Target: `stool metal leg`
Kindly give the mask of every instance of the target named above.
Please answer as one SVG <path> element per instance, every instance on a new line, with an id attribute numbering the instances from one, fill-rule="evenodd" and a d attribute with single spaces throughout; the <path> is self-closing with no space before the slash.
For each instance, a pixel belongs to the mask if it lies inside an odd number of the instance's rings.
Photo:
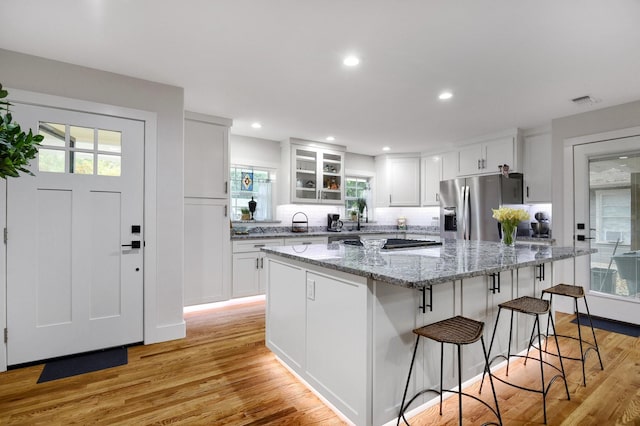
<path id="1" fill-rule="evenodd" d="M 408 376 L 399 413 L 397 421 L 397 426 L 399 426 L 401 418 L 408 426 L 408 423 L 404 415 L 406 397 L 411 378 L 412 370 L 415 360 L 420 338 L 419 334 L 416 338 L 416 341 L 411 362 Z"/>
<path id="2" fill-rule="evenodd" d="M 485 372 L 489 374 L 490 385 L 491 385 L 494 401 L 496 408 L 496 414 L 498 418 L 499 425 L 502 426 L 502 421 L 498 403 L 497 396 L 494 385 L 492 375 L 490 371 L 489 360 L 489 356 L 486 350 L 485 343 L 483 337 L 479 338 L 481 339 L 482 348 L 485 360 Z M 484 372 L 483 377 L 484 379 Z M 482 388 L 482 382 L 481 385 Z"/>
<path id="3" fill-rule="evenodd" d="M 462 379 L 461 356 L 461 345 L 457 344 L 458 366 L 458 391 L 459 419 L 459 426 L 462 426 Z M 441 394 L 442 397 L 442 391 Z M 442 377 L 442 372 L 441 375 Z"/>
<path id="4" fill-rule="evenodd" d="M 578 308 L 578 302 L 577 298 L 574 298 L 574 309 L 576 313 L 576 319 L 578 330 L 578 338 L 580 350 L 581 363 L 582 367 L 583 385 L 586 386 L 585 363 L 585 358 L 586 356 L 584 352 L 583 346 L 583 342 L 581 332 L 580 314 Z"/>
<path id="5" fill-rule="evenodd" d="M 587 302 L 587 301 L 585 296 L 584 301 L 588 317 L 590 324 L 593 337 L 594 341 L 595 350 L 597 353 L 599 359 L 600 367 L 601 365 L 601 370 L 605 370 L 604 369 L 596 337 L 590 313 Z"/>
<path id="6" fill-rule="evenodd" d="M 439 414 L 442 415 L 443 392 L 443 351 L 444 343 L 441 342 L 441 347 L 440 368 L 440 401 Z"/>
<path id="7" fill-rule="evenodd" d="M 541 376 L 541 385 L 543 401 L 543 406 L 544 424 L 547 424 L 546 407 L 546 394 L 545 387 L 544 370 L 544 366 L 542 356 L 542 350 L 539 350 L 539 357 Z M 535 330 L 537 326 L 538 342 L 538 347 L 541 348 L 541 336 L 540 329 L 539 316 L 537 313 L 535 316 L 534 326 L 533 329 Z"/>
<path id="8" fill-rule="evenodd" d="M 557 348 L 558 356 L 561 368 L 562 376 L 563 381 L 564 381 L 566 393 L 567 395 L 567 399 L 570 400 L 570 396 L 567 383 L 565 369 L 564 370 L 563 359 L 561 355 L 561 354 L 555 327 L 555 323 L 551 317 L 551 312 L 549 312 L 549 316 L 551 320 L 551 324 L 553 328 L 553 334 Z"/>

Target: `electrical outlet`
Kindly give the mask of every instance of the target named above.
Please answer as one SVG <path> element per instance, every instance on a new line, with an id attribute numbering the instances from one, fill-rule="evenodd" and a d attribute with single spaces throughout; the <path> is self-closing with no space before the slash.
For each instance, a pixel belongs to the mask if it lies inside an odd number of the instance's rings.
<path id="1" fill-rule="evenodd" d="M 315 281 L 311 280 L 307 280 L 306 287 L 307 295 L 307 299 L 312 301 L 315 300 Z"/>

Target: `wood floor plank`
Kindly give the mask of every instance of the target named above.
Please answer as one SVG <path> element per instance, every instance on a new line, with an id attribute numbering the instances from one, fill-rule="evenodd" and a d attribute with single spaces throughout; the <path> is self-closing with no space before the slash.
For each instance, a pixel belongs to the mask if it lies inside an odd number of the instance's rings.
<path id="1" fill-rule="evenodd" d="M 49 382 L 37 384 L 43 365 L 37 365 L 0 373 L 0 425 L 169 425 L 344 425 L 343 421 L 288 372 L 264 345 L 264 301 L 186 314 L 187 338 L 179 340 L 129 348 L 129 363 L 123 366 Z M 580 362 L 566 362 L 571 401 L 567 401 L 563 386 L 557 381 L 548 396 L 549 425 L 640 425 L 640 339 L 597 330 L 597 337 L 602 349 L 605 371 L 601 371 L 594 353 L 587 358 L 587 387 L 582 386 Z M 541 397 L 496 382 L 500 406 L 505 425 L 542 425 Z M 457 396 L 445 401 L 441 417 L 436 406 L 410 420 L 412 425 L 457 425 Z M 481 404 L 464 399 L 465 424 L 478 424 L 493 418 Z M 510 374 L 526 383 L 535 383 L 539 378 L 539 369 L 534 365 L 525 367 L 519 360 L 511 363 Z M 571 317 L 559 314 L 557 319 L 559 332 L 575 333 L 575 325 L 569 322 Z M 477 393 L 479 384 L 474 384 L 465 391 Z M 489 392 L 483 389 L 483 399 L 491 398 Z M 568 353 L 578 351 L 567 346 Z"/>

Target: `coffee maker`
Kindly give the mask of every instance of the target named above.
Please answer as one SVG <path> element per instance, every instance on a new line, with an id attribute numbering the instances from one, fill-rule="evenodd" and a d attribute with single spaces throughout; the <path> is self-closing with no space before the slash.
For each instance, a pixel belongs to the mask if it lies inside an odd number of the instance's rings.
<path id="1" fill-rule="evenodd" d="M 333 232 L 337 232 L 341 231 L 343 224 L 343 222 L 339 220 L 340 216 L 339 214 L 328 214 L 327 221 L 327 231 Z"/>

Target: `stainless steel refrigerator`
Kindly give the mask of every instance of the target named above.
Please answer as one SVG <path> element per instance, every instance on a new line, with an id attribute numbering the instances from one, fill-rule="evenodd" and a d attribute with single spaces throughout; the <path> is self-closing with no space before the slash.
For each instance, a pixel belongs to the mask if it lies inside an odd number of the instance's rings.
<path id="1" fill-rule="evenodd" d="M 455 179 L 440 182 L 440 233 L 442 238 L 451 238 L 473 240 L 500 241 L 500 226 L 497 220 L 492 217 L 492 209 L 496 209 L 505 204 L 523 204 L 523 175 L 518 173 L 511 173 L 508 178 L 500 174 Z"/>

